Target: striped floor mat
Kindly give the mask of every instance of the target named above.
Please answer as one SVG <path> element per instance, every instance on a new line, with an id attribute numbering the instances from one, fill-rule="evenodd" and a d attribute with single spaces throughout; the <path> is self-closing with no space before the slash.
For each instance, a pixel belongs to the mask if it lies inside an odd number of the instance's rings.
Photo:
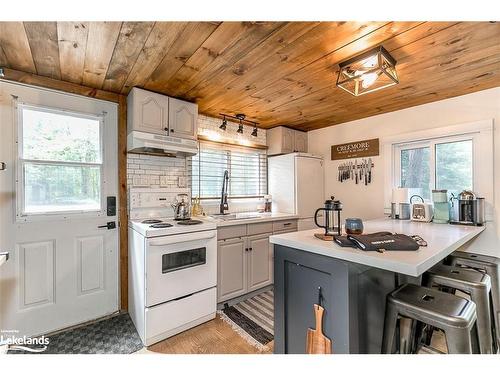
<path id="1" fill-rule="evenodd" d="M 222 319 L 231 325 L 236 332 L 250 343 L 261 350 L 270 342 L 274 339 L 274 295 L 272 290 L 262 293 L 232 306 L 226 306 L 219 313 Z"/>

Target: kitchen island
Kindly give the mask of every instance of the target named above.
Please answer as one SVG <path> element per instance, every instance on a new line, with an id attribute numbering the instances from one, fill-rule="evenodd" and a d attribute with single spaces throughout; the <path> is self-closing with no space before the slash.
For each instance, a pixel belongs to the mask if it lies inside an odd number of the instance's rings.
<path id="1" fill-rule="evenodd" d="M 322 305 L 325 309 L 323 328 L 325 335 L 333 340 L 333 353 L 380 353 L 382 337 L 386 295 L 403 282 L 420 283 L 422 274 L 483 231 L 485 227 L 475 227 L 382 219 L 365 221 L 365 233 L 384 231 L 414 235 L 420 235 L 429 245 L 416 251 L 367 252 L 352 248 L 343 248 L 332 241 L 322 241 L 314 236 L 320 229 L 271 236 L 270 241 L 274 246 L 274 275 L 275 315 L 274 320 L 275 338 L 274 353 L 304 353 L 307 328 L 314 327 L 313 304 L 318 302 L 320 289 Z"/>

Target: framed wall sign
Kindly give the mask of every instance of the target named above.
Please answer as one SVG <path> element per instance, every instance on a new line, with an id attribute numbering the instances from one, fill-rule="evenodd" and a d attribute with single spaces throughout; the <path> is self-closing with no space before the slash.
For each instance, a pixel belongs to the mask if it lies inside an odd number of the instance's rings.
<path id="1" fill-rule="evenodd" d="M 372 139 L 353 142 L 341 144 L 333 145 L 331 147 L 331 160 L 337 160 L 355 158 L 375 156 L 379 156 L 379 140 L 378 138 Z"/>

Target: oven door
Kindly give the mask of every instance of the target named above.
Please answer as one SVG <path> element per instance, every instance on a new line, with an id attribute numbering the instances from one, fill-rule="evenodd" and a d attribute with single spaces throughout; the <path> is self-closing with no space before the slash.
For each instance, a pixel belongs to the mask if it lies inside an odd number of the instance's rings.
<path id="1" fill-rule="evenodd" d="M 148 307 L 189 295 L 202 290 L 216 286 L 217 274 L 217 250 L 216 231 L 205 231 L 193 233 L 167 236 L 147 239 L 146 244 L 146 306 Z"/>

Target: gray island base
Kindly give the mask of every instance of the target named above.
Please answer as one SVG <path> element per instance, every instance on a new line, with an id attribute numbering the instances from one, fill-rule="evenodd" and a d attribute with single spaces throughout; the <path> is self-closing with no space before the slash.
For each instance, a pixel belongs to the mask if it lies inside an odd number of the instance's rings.
<path id="1" fill-rule="evenodd" d="M 323 333 L 332 340 L 332 353 L 337 354 L 357 353 L 362 354 L 379 354 L 381 350 L 386 296 L 399 285 L 405 282 L 420 283 L 422 273 L 439 262 L 452 252 L 482 232 L 484 228 L 476 227 L 461 227 L 433 224 L 405 223 L 403 229 L 400 224 L 383 219 L 365 222 L 366 233 L 382 230 L 410 234 L 419 234 L 428 241 L 428 247 L 412 252 L 401 251 L 378 253 L 340 247 L 332 242 L 325 242 L 314 237 L 315 230 L 272 236 L 271 241 L 274 245 L 274 329 L 275 333 L 274 350 L 276 354 L 296 354 L 305 353 L 307 329 L 315 327 L 313 304 L 318 303 L 318 292 L 321 287 L 321 304 L 325 310 L 323 321 Z M 372 258 L 377 266 L 370 266 Z"/>

